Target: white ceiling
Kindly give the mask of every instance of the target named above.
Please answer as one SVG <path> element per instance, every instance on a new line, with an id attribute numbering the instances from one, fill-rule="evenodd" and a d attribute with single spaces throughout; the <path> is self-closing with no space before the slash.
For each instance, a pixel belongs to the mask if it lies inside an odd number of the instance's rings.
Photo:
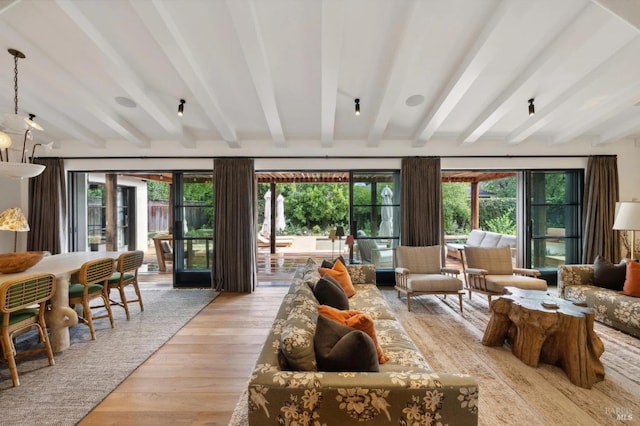
<path id="1" fill-rule="evenodd" d="M 177 152 L 207 144 L 242 149 L 257 141 L 280 149 L 303 145 L 329 150 L 342 140 L 370 150 L 398 141 L 410 147 L 423 147 L 436 140 L 450 142 L 462 148 L 490 142 L 511 146 L 543 140 L 548 146 L 581 143 L 603 146 L 640 135 L 640 1 L 616 0 L 322 0 L 28 0 L 20 1 L 0 0 L 0 114 L 14 114 L 13 58 L 6 50 L 15 47 L 27 56 L 19 62 L 19 115 L 33 114 L 46 131 L 35 134 L 35 141 L 53 141 L 58 149 L 70 145 L 79 156 L 86 149 L 118 146 L 111 156 L 143 151 L 160 142 L 170 142 Z M 535 98 L 536 116 L 528 116 L 527 99 Z M 183 118 L 176 115 L 180 98 L 187 100 Z M 354 98 L 361 98 L 362 115 L 354 116 Z M 134 108 L 121 105 L 119 97 L 135 102 Z M 417 106 L 406 105 L 415 96 L 424 98 Z"/>

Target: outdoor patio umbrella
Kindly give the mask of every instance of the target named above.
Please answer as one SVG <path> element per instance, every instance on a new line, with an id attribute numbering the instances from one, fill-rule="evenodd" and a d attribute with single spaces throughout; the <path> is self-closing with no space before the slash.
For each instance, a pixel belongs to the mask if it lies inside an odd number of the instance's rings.
<path id="1" fill-rule="evenodd" d="M 282 194 L 277 196 L 276 215 L 276 231 L 283 231 L 286 225 L 285 221 L 284 208 L 284 198 Z"/>
<path id="2" fill-rule="evenodd" d="M 271 193 L 269 189 L 264 196 L 265 201 L 264 214 L 264 218 L 261 233 L 266 236 L 270 235 L 271 219 Z"/>
<path id="3" fill-rule="evenodd" d="M 385 186 L 382 191 L 382 203 L 381 214 L 382 218 L 379 232 L 378 236 L 393 236 L 393 193 L 389 186 Z"/>

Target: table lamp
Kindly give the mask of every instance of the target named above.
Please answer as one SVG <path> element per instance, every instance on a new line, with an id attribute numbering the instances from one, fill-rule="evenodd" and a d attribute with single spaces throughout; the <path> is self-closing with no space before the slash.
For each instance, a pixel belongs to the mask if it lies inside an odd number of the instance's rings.
<path id="1" fill-rule="evenodd" d="M 16 207 L 7 209 L 0 214 L 0 230 L 14 231 L 14 253 L 17 249 L 17 232 L 24 232 L 30 230 L 27 220 L 20 208 Z"/>
<path id="2" fill-rule="evenodd" d="M 344 228 L 341 226 L 337 226 L 336 229 L 336 236 L 338 237 L 339 243 L 339 253 L 341 253 L 341 239 L 344 235 L 345 237 Z"/>
<path id="3" fill-rule="evenodd" d="M 332 244 L 332 254 L 331 258 L 333 259 L 334 255 L 334 244 L 336 237 L 336 229 L 331 229 L 328 238 L 331 240 Z"/>
<path id="4" fill-rule="evenodd" d="M 635 231 L 640 229 L 640 202 L 635 199 L 633 201 L 621 202 L 616 203 L 616 215 L 613 227 L 614 230 L 620 230 L 631 231 L 632 235 L 631 246 L 631 259 L 635 258 L 634 254 L 635 244 Z"/>

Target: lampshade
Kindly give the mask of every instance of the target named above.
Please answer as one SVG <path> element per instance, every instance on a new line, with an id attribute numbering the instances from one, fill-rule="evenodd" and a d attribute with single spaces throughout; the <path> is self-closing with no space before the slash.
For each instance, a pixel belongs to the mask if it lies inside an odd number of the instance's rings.
<path id="1" fill-rule="evenodd" d="M 616 215 L 613 227 L 614 230 L 640 230 L 640 201 L 628 201 L 626 202 L 620 202 L 616 203 Z"/>
<path id="2" fill-rule="evenodd" d="M 34 177 L 40 175 L 44 171 L 45 167 L 44 165 L 30 163 L 12 162 L 6 162 L 0 161 L 0 176 L 4 176 L 21 179 Z"/>
<path id="3" fill-rule="evenodd" d="M 336 236 L 341 238 L 342 237 L 345 235 L 344 230 L 345 229 L 341 226 L 337 226 L 336 229 Z"/>
<path id="4" fill-rule="evenodd" d="M 7 133 L 3 132 L 0 131 L 0 148 L 7 148 L 11 146 L 12 142 L 11 138 L 10 137 Z"/>
<path id="5" fill-rule="evenodd" d="M 337 237 L 335 229 L 331 229 L 328 237 L 330 241 L 335 241 L 336 237 Z"/>
<path id="6" fill-rule="evenodd" d="M 354 243 L 354 237 L 353 235 L 349 235 L 346 237 L 345 244 L 348 246 L 352 246 Z"/>
<path id="7" fill-rule="evenodd" d="M 24 232 L 30 230 L 27 220 L 22 211 L 19 207 L 7 209 L 0 214 L 0 230 L 4 230 L 20 232 Z"/>

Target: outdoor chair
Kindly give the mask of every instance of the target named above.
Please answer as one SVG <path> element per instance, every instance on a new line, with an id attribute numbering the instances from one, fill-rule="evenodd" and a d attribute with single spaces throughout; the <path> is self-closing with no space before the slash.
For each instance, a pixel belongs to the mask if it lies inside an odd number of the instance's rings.
<path id="1" fill-rule="evenodd" d="M 547 281 L 537 278 L 541 273 L 535 269 L 517 268 L 512 266 L 511 247 L 492 248 L 465 246 L 463 250 L 463 268 L 467 288 L 470 299 L 474 291 L 488 295 L 487 296 L 490 303 L 493 295 L 502 295 L 505 287 L 509 286 L 532 290 L 547 290 Z"/>
<path id="2" fill-rule="evenodd" d="M 85 324 L 89 327 L 92 340 L 96 339 L 93 319 L 109 318 L 112 329 L 115 326 L 107 291 L 109 278 L 111 277 L 114 271 L 114 259 L 110 258 L 102 258 L 86 262 L 82 266 L 77 277 L 77 281 L 73 282 L 69 287 L 69 303 L 72 308 L 77 304 L 81 304 L 83 308 L 82 316 L 79 316 L 79 321 Z M 105 307 L 107 313 L 97 316 L 93 316 L 91 310 Z M 91 306 L 90 302 L 97 298 L 102 298 L 103 305 Z"/>
<path id="3" fill-rule="evenodd" d="M 410 300 L 412 295 L 420 295 L 425 294 L 429 295 L 440 294 L 446 295 L 453 294 L 458 296 L 460 312 L 463 313 L 463 282 L 457 278 L 459 271 L 454 268 L 442 268 L 442 249 L 440 245 L 418 247 L 398 246 L 394 250 L 396 288 L 399 299 L 402 292 L 406 295 L 408 312 L 411 310 Z"/>
<path id="4" fill-rule="evenodd" d="M 51 299 L 55 290 L 55 276 L 51 274 L 36 274 L 5 282 L 0 287 L 0 313 L 2 317 L 0 342 L 3 349 L 2 353 L 9 366 L 10 374 L 14 387 L 20 385 L 15 358 L 33 355 L 37 353 L 46 352 L 51 367 L 55 364 L 52 350 L 46 327 L 45 318 L 46 302 Z M 39 340 L 43 343 L 43 347 L 24 350 L 17 354 L 14 341 L 14 335 L 18 332 L 23 332 L 31 328 L 36 328 L 39 335 Z"/>
<path id="5" fill-rule="evenodd" d="M 127 320 L 131 319 L 127 303 L 134 302 L 139 302 L 141 312 L 144 311 L 144 308 L 138 283 L 138 270 L 143 263 L 144 255 L 144 251 L 130 251 L 120 255 L 117 261 L 117 270 L 109 277 L 107 287 L 107 294 L 111 305 L 117 305 L 124 308 Z M 127 299 L 125 289 L 128 285 L 132 285 L 136 295 L 136 299 Z M 120 301 L 114 301 L 110 296 L 111 289 L 117 289 L 120 297 Z"/>

